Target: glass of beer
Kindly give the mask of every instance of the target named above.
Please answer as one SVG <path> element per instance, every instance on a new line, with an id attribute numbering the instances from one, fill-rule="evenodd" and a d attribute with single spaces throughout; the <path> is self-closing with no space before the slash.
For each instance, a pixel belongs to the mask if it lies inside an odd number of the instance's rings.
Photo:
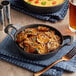
<path id="1" fill-rule="evenodd" d="M 69 27 L 72 32 L 76 32 L 76 0 L 69 0 Z"/>

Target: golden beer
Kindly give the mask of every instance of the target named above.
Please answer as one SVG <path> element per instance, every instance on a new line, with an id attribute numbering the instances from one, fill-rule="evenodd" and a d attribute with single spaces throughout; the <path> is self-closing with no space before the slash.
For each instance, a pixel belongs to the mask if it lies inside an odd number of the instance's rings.
<path id="1" fill-rule="evenodd" d="M 69 3 L 69 26 L 72 31 L 76 31 L 76 0 L 70 0 Z"/>

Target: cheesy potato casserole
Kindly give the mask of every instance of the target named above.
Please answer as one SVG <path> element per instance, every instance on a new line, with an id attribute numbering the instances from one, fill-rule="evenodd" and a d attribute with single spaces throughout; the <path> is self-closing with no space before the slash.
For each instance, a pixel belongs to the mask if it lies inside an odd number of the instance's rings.
<path id="1" fill-rule="evenodd" d="M 24 30 L 17 35 L 17 37 L 16 41 L 19 46 L 23 49 L 25 49 L 23 50 L 30 53 L 39 54 L 45 54 L 50 52 L 53 51 L 60 46 L 60 42 L 61 42 L 60 38 L 55 32 L 55 31 L 49 29 L 49 28 L 41 26 L 36 27 L 38 28 L 28 28 Z"/>

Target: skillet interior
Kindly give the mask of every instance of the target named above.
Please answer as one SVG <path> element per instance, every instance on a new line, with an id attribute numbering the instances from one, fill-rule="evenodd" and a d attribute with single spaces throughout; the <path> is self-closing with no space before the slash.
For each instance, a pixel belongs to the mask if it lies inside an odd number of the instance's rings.
<path id="1" fill-rule="evenodd" d="M 39 54 L 34 54 L 25 52 L 22 48 L 20 48 L 16 42 L 16 37 L 19 33 L 25 29 L 30 28 L 35 28 L 39 26 L 42 26 L 50 28 L 50 30 L 54 30 L 57 35 L 61 38 L 61 46 L 63 42 L 63 38 L 61 33 L 56 29 L 50 26 L 42 24 L 33 24 L 31 25 L 32 24 L 25 26 L 21 28 L 15 33 L 14 38 L 15 42 L 17 46 L 20 50 L 26 57 L 26 58 L 36 60 L 34 59 L 39 60 L 46 59 L 56 54 L 59 48 L 58 48 L 52 52 L 50 52 L 46 54 L 41 54 L 43 55 Z"/>

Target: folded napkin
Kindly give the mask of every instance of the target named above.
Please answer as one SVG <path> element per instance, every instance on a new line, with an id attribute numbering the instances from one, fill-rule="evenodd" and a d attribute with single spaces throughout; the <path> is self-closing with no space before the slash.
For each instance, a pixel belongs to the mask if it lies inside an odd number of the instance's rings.
<path id="1" fill-rule="evenodd" d="M 56 22 L 64 19 L 65 16 L 67 12 L 69 1 L 70 0 L 66 0 L 65 4 L 64 5 L 60 10 L 55 13 L 41 14 L 32 13 L 32 12 L 27 9 L 27 7 L 25 7 L 25 6 L 22 2 L 21 0 L 7 0 L 10 1 L 11 5 L 11 7 L 15 9 L 16 10 L 31 16 L 39 19 L 48 21 L 52 22 Z"/>
<path id="2" fill-rule="evenodd" d="M 76 42 L 75 42 L 69 46 L 66 46 L 59 50 L 59 52 L 54 56 L 46 60 L 36 61 L 32 60 L 34 61 L 30 60 L 26 59 L 26 58 L 19 50 L 16 46 L 14 42 L 11 38 L 12 37 L 7 36 L 0 44 L 0 59 L 4 60 L 11 63 L 23 68 L 24 68 L 33 72 L 37 72 L 49 65 L 55 61 L 59 59 L 68 52 L 75 46 L 76 48 Z M 65 61 L 61 62 L 57 64 L 42 75 L 46 76 L 61 76 L 64 70 L 65 71 L 72 72 L 76 72 L 76 55 L 74 58 L 67 62 Z M 63 41 L 66 42 L 69 40 L 69 39 L 65 40 Z M 12 33 L 16 32 L 14 30 L 13 29 Z"/>

